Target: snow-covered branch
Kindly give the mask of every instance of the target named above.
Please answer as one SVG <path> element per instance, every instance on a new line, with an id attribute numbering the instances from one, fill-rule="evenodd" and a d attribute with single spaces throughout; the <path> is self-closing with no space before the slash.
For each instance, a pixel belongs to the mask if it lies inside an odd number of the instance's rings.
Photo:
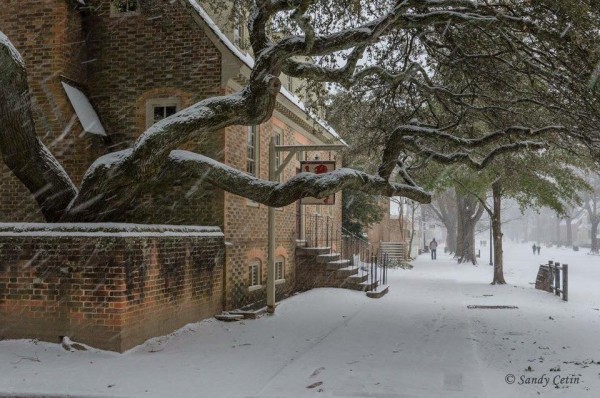
<path id="1" fill-rule="evenodd" d="M 201 178 L 210 183 L 229 192 L 248 198 L 259 203 L 274 207 L 280 207 L 288 205 L 304 197 L 313 197 L 322 198 L 344 189 L 348 189 L 361 191 L 376 195 L 390 196 L 402 196 L 423 203 L 428 203 L 432 200 L 430 194 L 418 187 L 410 185 L 394 183 L 373 175 L 352 169 L 344 168 L 325 174 L 299 173 L 283 183 L 263 180 L 223 164 L 205 156 L 186 151 L 178 150 L 171 153 L 169 166 L 163 174 L 163 178 L 168 178 L 172 173 L 180 177 Z"/>

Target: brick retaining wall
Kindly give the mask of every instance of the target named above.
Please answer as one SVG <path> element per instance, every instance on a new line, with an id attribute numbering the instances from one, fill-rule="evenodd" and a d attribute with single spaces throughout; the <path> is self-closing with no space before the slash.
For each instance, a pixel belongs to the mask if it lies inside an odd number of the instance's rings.
<path id="1" fill-rule="evenodd" d="M 147 226 L 128 224 L 69 224 L 0 224 L 0 338 L 34 338 L 57 343 L 61 335 L 100 348 L 122 352 L 154 336 L 167 334 L 188 323 L 210 317 L 222 311 L 223 258 L 224 244 L 223 235 L 218 227 Z"/>

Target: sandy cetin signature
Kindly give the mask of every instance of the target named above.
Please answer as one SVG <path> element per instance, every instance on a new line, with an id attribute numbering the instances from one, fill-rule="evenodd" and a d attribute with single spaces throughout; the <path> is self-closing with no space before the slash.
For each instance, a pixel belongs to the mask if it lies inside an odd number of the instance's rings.
<path id="1" fill-rule="evenodd" d="M 520 375 L 518 377 L 513 374 L 507 374 L 504 381 L 508 384 L 527 385 L 535 385 L 543 387 L 546 387 L 550 385 L 557 387 L 565 385 L 574 385 L 579 384 L 582 382 L 580 377 L 572 374 L 566 375 L 557 374 L 553 375 L 542 374 L 541 376 Z"/>

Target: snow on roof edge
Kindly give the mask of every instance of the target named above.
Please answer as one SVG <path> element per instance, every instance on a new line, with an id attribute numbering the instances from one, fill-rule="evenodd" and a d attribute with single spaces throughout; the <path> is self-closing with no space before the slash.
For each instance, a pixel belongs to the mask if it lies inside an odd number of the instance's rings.
<path id="1" fill-rule="evenodd" d="M 242 53 L 226 36 L 196 0 L 188 0 L 191 6 L 197 11 L 199 15 L 210 28 L 213 32 L 234 55 L 250 68 L 253 68 L 255 62 L 252 56 L 248 53 Z M 307 114 L 311 118 L 336 139 L 348 147 L 348 145 L 330 125 L 326 122 L 312 113 L 308 111 L 306 107 L 299 98 L 282 86 L 280 91 L 289 101 Z"/>

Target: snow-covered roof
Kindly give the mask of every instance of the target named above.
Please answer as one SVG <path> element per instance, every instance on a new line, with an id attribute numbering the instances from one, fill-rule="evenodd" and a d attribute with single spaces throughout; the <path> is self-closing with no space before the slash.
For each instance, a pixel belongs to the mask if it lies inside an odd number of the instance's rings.
<path id="1" fill-rule="evenodd" d="M 102 136 L 106 136 L 106 133 L 96 112 L 93 108 L 86 95 L 78 89 L 64 82 L 62 82 L 63 87 L 74 109 L 85 132 Z"/>
<path id="2" fill-rule="evenodd" d="M 234 44 L 227 37 L 207 13 L 196 0 L 188 0 L 188 1 L 202 19 L 225 46 L 240 60 L 249 68 L 253 68 L 255 63 L 254 59 L 249 53 L 243 52 Z M 294 105 L 304 112 L 331 135 L 331 136 L 347 146 L 348 145 L 330 125 L 313 113 L 308 111 L 306 107 L 299 98 L 284 87 L 281 87 L 280 93 Z"/>

